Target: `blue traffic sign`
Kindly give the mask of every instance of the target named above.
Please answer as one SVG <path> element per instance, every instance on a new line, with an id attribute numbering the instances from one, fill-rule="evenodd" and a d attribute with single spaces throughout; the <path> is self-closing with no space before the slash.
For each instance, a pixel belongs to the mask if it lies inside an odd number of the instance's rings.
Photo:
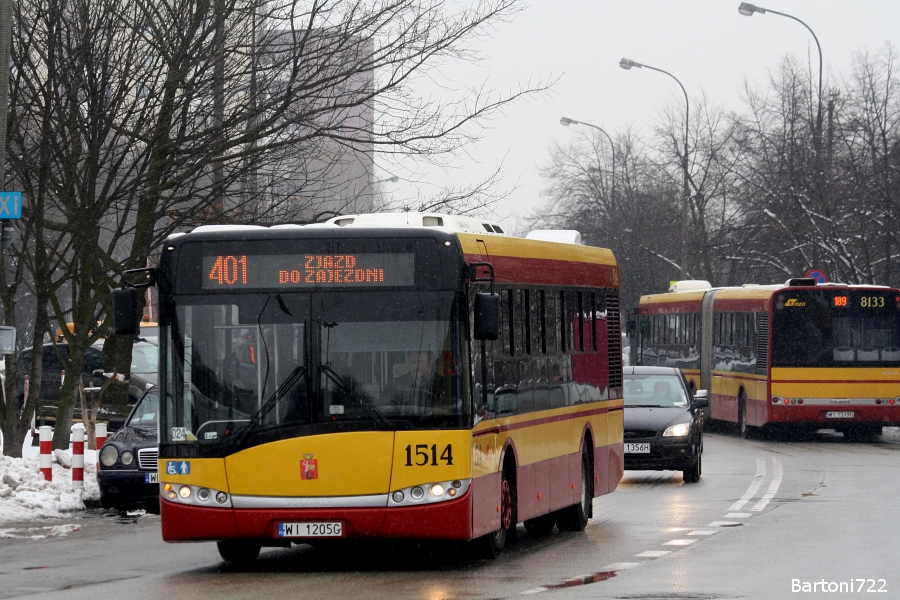
<path id="1" fill-rule="evenodd" d="M 22 196 L 21 192 L 0 192 L 0 219 L 21 219 L 22 215 Z"/>
<path id="2" fill-rule="evenodd" d="M 828 276 L 823 270 L 819 269 L 810 269 L 806 274 L 806 278 L 810 278 L 815 279 L 817 283 L 821 284 L 828 283 Z"/>

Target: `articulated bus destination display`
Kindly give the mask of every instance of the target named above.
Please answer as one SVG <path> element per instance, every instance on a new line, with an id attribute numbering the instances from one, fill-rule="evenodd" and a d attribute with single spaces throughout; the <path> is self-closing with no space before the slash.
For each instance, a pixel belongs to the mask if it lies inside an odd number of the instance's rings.
<path id="1" fill-rule="evenodd" d="M 204 256 L 202 260 L 203 275 L 201 288 L 208 289 L 265 288 L 410 286 L 415 284 L 414 253 L 369 253 L 358 254 L 230 255 Z"/>

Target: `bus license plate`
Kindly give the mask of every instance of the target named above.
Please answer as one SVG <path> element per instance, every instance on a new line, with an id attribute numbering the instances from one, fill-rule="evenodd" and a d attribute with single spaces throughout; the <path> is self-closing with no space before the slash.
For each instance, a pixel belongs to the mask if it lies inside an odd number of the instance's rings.
<path id="1" fill-rule="evenodd" d="M 629 454 L 644 453 L 650 453 L 650 443 L 624 443 L 624 452 Z"/>
<path id="2" fill-rule="evenodd" d="M 279 522 L 277 525 L 277 536 L 281 538 L 291 537 L 308 538 L 338 538 L 343 537 L 343 528 L 341 522 Z"/>
<path id="3" fill-rule="evenodd" d="M 148 473 L 146 474 L 145 475 L 145 483 L 152 484 L 157 484 L 158 482 L 158 473 Z"/>
<path id="4" fill-rule="evenodd" d="M 826 411 L 825 417 L 831 419 L 847 419 L 854 418 L 854 411 Z"/>

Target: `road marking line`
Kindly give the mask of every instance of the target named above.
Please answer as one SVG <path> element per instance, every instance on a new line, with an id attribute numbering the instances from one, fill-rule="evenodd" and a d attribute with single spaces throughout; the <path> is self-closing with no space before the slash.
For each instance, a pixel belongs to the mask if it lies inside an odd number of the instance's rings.
<path id="1" fill-rule="evenodd" d="M 729 513 L 724 516 L 727 518 L 748 518 L 753 515 L 750 513 Z"/>
<path id="2" fill-rule="evenodd" d="M 663 545 L 686 546 L 694 543 L 698 540 L 694 539 L 675 539 L 664 543 Z"/>
<path id="3" fill-rule="evenodd" d="M 728 510 L 731 511 L 738 511 L 757 493 L 766 473 L 765 459 L 761 456 L 756 457 L 757 463 L 757 468 L 755 477 L 742 497 L 732 505 Z"/>
<path id="4" fill-rule="evenodd" d="M 780 458 L 776 457 L 772 457 L 774 473 L 773 478 L 766 493 L 750 510 L 758 512 L 762 511 L 775 495 L 779 489 L 783 476 L 783 470 Z"/>
<path id="5" fill-rule="evenodd" d="M 690 532 L 686 535 L 691 536 L 706 536 L 713 535 L 718 532 L 716 531 L 702 530 L 698 530 Z"/>
<path id="6" fill-rule="evenodd" d="M 543 592 L 547 590 L 547 588 L 545 587 L 536 587 L 538 588 L 534 588 L 521 592 L 520 591 L 520 595 L 524 595 L 535 594 Z"/>
<path id="7" fill-rule="evenodd" d="M 615 571 L 622 570 L 635 567 L 640 565 L 642 563 L 626 562 L 618 562 L 606 566 L 601 569 L 604 571 Z"/>
<path id="8" fill-rule="evenodd" d="M 707 525 L 713 527 L 733 527 L 741 525 L 741 523 L 725 521 L 714 521 Z"/>
<path id="9" fill-rule="evenodd" d="M 671 553 L 671 551 L 645 551 L 635 556 L 638 557 L 657 558 Z"/>

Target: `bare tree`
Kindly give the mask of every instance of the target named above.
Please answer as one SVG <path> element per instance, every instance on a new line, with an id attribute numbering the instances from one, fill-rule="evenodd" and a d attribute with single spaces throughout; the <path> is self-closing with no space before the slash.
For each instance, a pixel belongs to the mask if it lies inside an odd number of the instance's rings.
<path id="1" fill-rule="evenodd" d="M 424 98 L 416 93 L 416 82 L 446 60 L 477 60 L 470 42 L 517 13 L 519 0 L 485 0 L 465 9 L 448 0 L 384 0 L 372 3 L 349 0 L 278 1 L 136 0 L 130 2 L 31 0 L 18 4 L 13 46 L 13 92 L 16 104 L 9 140 L 13 179 L 30 192 L 24 219 L 35 223 L 28 254 L 36 289 L 46 290 L 38 300 L 40 328 L 48 330 L 50 314 L 75 326 L 66 336 L 69 348 L 66 372 L 80 373 L 86 348 L 105 330 L 110 291 L 126 268 L 143 268 L 164 238 L 174 231 L 200 222 L 310 222 L 341 213 L 371 194 L 371 169 L 374 153 L 437 162 L 476 139 L 477 124 L 523 94 L 540 93 L 548 84 L 542 81 L 501 95 L 486 88 L 447 90 L 442 98 Z M 437 197 L 427 208 L 452 207 L 466 209 L 491 195 L 495 179 Z M 54 447 L 65 447 L 77 381 L 67 379 L 58 408 Z M 106 345 L 125 348 L 115 369 L 127 371 L 131 346 L 107 338 Z M 64 276 L 66 300 L 56 292 Z"/>

